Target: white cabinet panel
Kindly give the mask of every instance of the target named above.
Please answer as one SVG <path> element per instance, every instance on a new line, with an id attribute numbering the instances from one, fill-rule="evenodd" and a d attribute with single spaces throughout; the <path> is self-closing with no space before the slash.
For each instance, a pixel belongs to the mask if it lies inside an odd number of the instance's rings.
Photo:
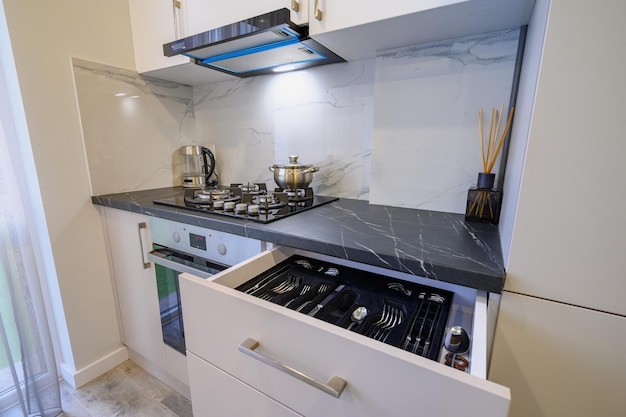
<path id="1" fill-rule="evenodd" d="M 510 387 L 512 399 L 510 417 L 545 416 L 623 416 L 626 409 L 626 396 L 622 393 L 626 364 L 622 357 L 621 347 L 626 346 L 626 318 L 526 296 L 505 292 L 502 297 L 496 330 L 489 376 L 491 380 Z"/>
<path id="2" fill-rule="evenodd" d="M 626 11 L 626 2 L 612 2 L 610 7 L 598 7 L 587 1 L 551 1 L 543 52 L 517 210 L 515 220 L 505 288 L 512 291 L 614 313 L 626 316 L 624 258 L 626 243 L 626 195 L 624 191 L 626 142 L 622 140 L 624 129 L 623 113 L 626 88 L 623 78 L 624 54 L 613 52 L 623 50 L 626 28 L 622 21 Z M 581 60 L 581 50 L 587 51 Z"/>
<path id="3" fill-rule="evenodd" d="M 203 32 L 283 8 L 288 8 L 290 11 L 290 19 L 297 24 L 308 24 L 308 0 L 297 0 L 298 6 L 298 12 L 295 11 L 293 5 L 294 1 L 290 0 L 241 0 L 237 2 L 235 8 L 232 2 L 226 1 L 211 1 L 187 0 L 186 10 L 188 19 L 188 36 Z"/>
<path id="4" fill-rule="evenodd" d="M 148 227 L 148 217 L 134 213 L 110 208 L 105 208 L 106 221 L 118 300 L 125 344 L 148 359 L 159 364 L 165 364 L 165 354 L 161 331 L 156 282 L 153 266 L 144 267 L 144 262 L 147 262 L 147 251 L 151 251 L 151 244 Z M 146 228 L 140 229 L 141 225 L 145 224 Z"/>
<path id="5" fill-rule="evenodd" d="M 131 212 L 105 207 L 103 211 L 105 218 L 113 273 L 124 343 L 129 349 L 129 354 L 132 360 L 185 396 L 189 396 L 187 368 L 185 356 L 165 345 L 163 341 L 156 280 L 154 265 L 148 262 L 147 254 L 152 248 L 151 237 L 147 226 L 149 217 Z"/>
<path id="6" fill-rule="evenodd" d="M 376 51 L 403 46 L 510 28 L 519 27 L 528 23 L 535 0 L 431 0 L 417 1 L 405 0 L 382 3 L 374 0 L 309 0 L 309 24 L 311 36 L 346 59 L 353 60 L 367 58 L 375 56 Z"/>
<path id="7" fill-rule="evenodd" d="M 310 417 L 351 416 L 405 416 L 409 413 L 446 416 L 458 413 L 458 403 L 463 404 L 463 413 L 468 416 L 507 416 L 510 393 L 507 388 L 404 351 L 232 289 L 289 256 L 293 252 L 285 248 L 276 248 L 215 276 L 212 280 L 202 280 L 187 274 L 181 275 L 181 289 L 186 328 L 187 346 L 189 351 L 299 413 Z M 323 383 L 335 375 L 347 381 L 346 387 L 339 399 L 241 352 L 238 346 L 249 337 L 259 341 L 258 352 L 283 363 Z M 448 401 L 452 396 L 457 402 Z"/>
<path id="8" fill-rule="evenodd" d="M 193 401 L 192 404 L 194 417 L 241 417 L 245 416 L 266 417 L 295 417 L 299 415 L 270 398 L 210 364 L 192 353 L 188 353 L 188 362 Z"/>
<path id="9" fill-rule="evenodd" d="M 166 57 L 163 52 L 163 45 L 193 33 L 207 13 L 203 8 L 208 2 L 204 1 L 168 0 L 129 0 L 131 24 L 136 69 L 140 74 L 188 85 L 199 85 L 214 81 L 231 79 L 235 77 L 216 71 L 210 71 L 191 62 L 190 58 L 183 56 Z M 231 9 L 241 10 L 232 6 Z M 177 3 L 181 7 L 174 7 Z M 197 31 L 204 31 L 208 28 Z"/>
<path id="10" fill-rule="evenodd" d="M 180 56 L 176 57 L 164 57 L 162 45 L 186 34 L 185 28 L 184 9 L 174 9 L 173 0 L 130 0 L 129 3 L 136 70 L 140 73 L 181 65 L 190 62 L 189 58 Z"/>

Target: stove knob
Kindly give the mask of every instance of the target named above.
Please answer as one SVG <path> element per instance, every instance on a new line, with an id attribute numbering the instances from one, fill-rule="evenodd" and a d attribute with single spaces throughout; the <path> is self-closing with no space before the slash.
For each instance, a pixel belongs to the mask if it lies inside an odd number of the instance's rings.
<path id="1" fill-rule="evenodd" d="M 217 250 L 220 255 L 226 255 L 227 251 L 227 246 L 221 243 L 217 245 Z"/>
<path id="2" fill-rule="evenodd" d="M 172 239 L 175 241 L 173 242 L 179 243 L 180 241 L 180 234 L 176 231 L 175 230 L 172 234 Z"/>

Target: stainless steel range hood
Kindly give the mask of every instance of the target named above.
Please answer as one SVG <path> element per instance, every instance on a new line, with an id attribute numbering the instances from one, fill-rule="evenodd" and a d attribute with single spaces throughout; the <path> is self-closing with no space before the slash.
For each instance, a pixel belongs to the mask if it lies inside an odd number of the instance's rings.
<path id="1" fill-rule="evenodd" d="M 308 28 L 297 25 L 290 21 L 290 11 L 285 8 L 262 15 L 168 43 L 163 46 L 165 56 L 185 55 L 193 59 L 199 65 L 240 77 L 245 77 L 288 71 L 346 61 L 333 52 L 308 37 Z"/>

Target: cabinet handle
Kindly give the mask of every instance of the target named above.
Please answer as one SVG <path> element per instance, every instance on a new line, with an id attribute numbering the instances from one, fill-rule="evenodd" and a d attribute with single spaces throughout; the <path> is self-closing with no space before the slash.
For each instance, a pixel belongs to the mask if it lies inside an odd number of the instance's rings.
<path id="1" fill-rule="evenodd" d="M 142 230 L 147 230 L 147 226 L 145 222 L 140 222 L 142 223 L 138 223 L 139 241 L 141 251 L 141 255 L 142 259 L 141 260 L 143 264 L 143 268 L 148 270 L 151 266 L 150 262 L 146 261 L 145 257 L 144 244 L 143 239 Z"/>
<path id="2" fill-rule="evenodd" d="M 182 5 L 180 0 L 172 0 L 173 12 L 175 39 L 180 39 L 183 37 L 182 34 L 180 22 L 181 18 L 181 9 Z"/>
<path id="3" fill-rule="evenodd" d="M 239 345 L 240 351 L 258 360 L 306 383 L 336 398 L 339 398 L 343 391 L 347 383 L 344 379 L 338 377 L 333 375 L 327 383 L 321 382 L 289 366 L 256 351 L 259 346 L 259 342 L 251 338 L 248 338 Z"/>
<path id="4" fill-rule="evenodd" d="M 319 0 L 315 0 L 314 7 L 315 8 L 314 13 L 315 18 L 319 21 L 321 21 L 323 17 L 323 11 L 320 9 L 319 4 Z"/>
<path id="5" fill-rule="evenodd" d="M 296 12 L 299 12 L 300 10 L 300 3 L 296 0 L 292 0 L 291 5 L 292 10 Z"/>

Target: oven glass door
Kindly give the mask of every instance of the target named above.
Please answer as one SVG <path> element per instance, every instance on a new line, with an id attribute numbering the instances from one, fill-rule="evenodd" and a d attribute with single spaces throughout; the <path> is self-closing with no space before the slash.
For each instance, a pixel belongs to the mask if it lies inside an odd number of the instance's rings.
<path id="1" fill-rule="evenodd" d="M 181 304 L 179 282 L 179 273 L 188 272 L 203 278 L 207 278 L 227 268 L 226 266 L 216 264 L 201 258 L 196 257 L 169 249 L 155 244 L 152 251 L 148 257 L 155 264 L 155 268 L 161 323 L 164 343 L 185 355 L 186 350 L 184 332 L 183 316 Z"/>

